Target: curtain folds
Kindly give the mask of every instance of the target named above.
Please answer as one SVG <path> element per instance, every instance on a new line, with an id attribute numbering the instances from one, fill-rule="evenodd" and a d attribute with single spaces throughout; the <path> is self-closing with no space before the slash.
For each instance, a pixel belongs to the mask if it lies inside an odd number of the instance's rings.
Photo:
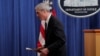
<path id="1" fill-rule="evenodd" d="M 41 0 L 0 0 L 0 56 L 36 56 L 36 52 L 34 51 L 26 51 L 25 48 L 28 47 L 32 48 L 36 48 L 36 43 L 38 39 L 39 30 L 40 22 L 37 16 L 36 17 L 35 8 L 34 10 L 35 5 L 43 1 Z M 62 23 L 63 24 L 66 36 L 66 45 L 67 49 L 65 50 L 67 50 L 66 54 L 69 56 L 84 56 L 84 39 L 83 32 L 84 34 L 83 30 L 86 29 L 99 29 L 100 27 L 100 12 L 90 17 L 86 18 L 77 18 L 71 17 L 67 15 L 64 14 L 60 9 L 58 5 L 58 0 L 53 0 L 53 5 L 56 11 L 56 13 L 59 19 Z"/>

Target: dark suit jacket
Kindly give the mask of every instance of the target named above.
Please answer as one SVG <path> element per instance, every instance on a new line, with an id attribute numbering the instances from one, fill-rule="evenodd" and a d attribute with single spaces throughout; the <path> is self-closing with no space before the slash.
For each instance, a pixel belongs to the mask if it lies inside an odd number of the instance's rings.
<path id="1" fill-rule="evenodd" d="M 48 26 L 46 33 L 46 43 L 45 47 L 49 49 L 49 53 L 48 56 L 66 56 L 65 42 L 65 36 L 62 24 L 60 23 L 58 19 L 52 16 L 51 16 L 49 21 Z"/>

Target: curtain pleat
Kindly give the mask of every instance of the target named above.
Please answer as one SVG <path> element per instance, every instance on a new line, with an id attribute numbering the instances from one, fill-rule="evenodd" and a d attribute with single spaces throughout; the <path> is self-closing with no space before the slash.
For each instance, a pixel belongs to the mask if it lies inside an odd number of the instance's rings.
<path id="1" fill-rule="evenodd" d="M 41 0 L 0 0 L 0 56 L 36 56 L 36 52 L 34 51 L 28 51 L 24 48 L 28 47 L 32 48 L 36 48 L 36 44 L 38 39 L 39 31 L 40 22 L 37 16 L 36 15 L 34 7 L 39 3 L 43 1 Z M 56 11 L 57 16 L 58 18 L 62 23 L 63 24 L 66 37 L 66 41 L 67 53 L 66 51 L 67 56 L 84 56 L 84 37 L 83 33 L 84 34 L 83 30 L 86 29 L 99 29 L 100 27 L 100 12 L 90 17 L 82 18 L 77 18 L 71 17 L 67 15 L 61 11 L 58 5 L 58 0 L 53 0 L 53 4 L 54 8 Z"/>

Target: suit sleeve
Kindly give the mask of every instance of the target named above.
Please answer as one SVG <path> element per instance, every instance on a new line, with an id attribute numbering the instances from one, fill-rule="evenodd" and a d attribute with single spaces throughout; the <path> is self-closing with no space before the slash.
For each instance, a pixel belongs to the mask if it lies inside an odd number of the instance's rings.
<path id="1" fill-rule="evenodd" d="M 52 44 L 48 46 L 48 48 L 51 52 L 52 51 L 56 50 L 60 48 L 64 45 L 65 45 L 65 36 L 62 24 L 58 21 L 57 21 L 55 22 L 54 23 L 54 34 L 57 39 L 58 40 L 54 40 L 56 41 Z"/>

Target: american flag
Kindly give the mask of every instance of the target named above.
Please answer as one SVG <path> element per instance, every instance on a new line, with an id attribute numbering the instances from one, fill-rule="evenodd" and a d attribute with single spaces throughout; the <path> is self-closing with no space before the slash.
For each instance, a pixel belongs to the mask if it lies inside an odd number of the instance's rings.
<path id="1" fill-rule="evenodd" d="M 41 21 L 40 29 L 38 42 L 37 45 L 38 49 L 40 47 L 43 47 L 45 44 L 45 21 Z M 53 2 L 50 0 L 43 0 L 43 2 L 45 2 L 49 4 L 52 9 L 51 10 L 53 16 L 56 16 L 56 13 L 53 7 Z M 40 53 L 38 53 L 37 56 L 40 56 Z"/>

